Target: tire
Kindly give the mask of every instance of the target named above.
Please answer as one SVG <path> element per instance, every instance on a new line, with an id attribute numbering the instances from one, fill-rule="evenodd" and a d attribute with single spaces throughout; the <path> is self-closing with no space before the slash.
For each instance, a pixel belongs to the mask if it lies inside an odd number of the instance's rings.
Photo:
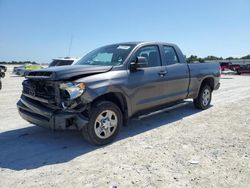
<path id="1" fill-rule="evenodd" d="M 212 97 L 212 91 L 210 86 L 208 85 L 203 85 L 200 90 L 199 93 L 198 97 L 193 100 L 193 101 L 195 108 L 197 108 L 203 110 L 207 109 L 210 105 Z"/>
<path id="2" fill-rule="evenodd" d="M 83 136 L 85 140 L 94 145 L 98 145 L 98 146 L 107 144 L 112 142 L 116 137 L 119 132 L 120 128 L 122 127 L 123 121 L 122 115 L 121 111 L 117 105 L 111 102 L 107 101 L 101 101 L 101 102 L 94 104 L 90 112 L 89 123 L 85 126 L 83 127 L 82 132 Z"/>

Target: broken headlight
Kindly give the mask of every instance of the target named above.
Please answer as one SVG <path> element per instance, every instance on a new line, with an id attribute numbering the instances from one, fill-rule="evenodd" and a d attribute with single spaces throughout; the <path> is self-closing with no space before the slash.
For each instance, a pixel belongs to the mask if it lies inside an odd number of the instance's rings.
<path id="1" fill-rule="evenodd" d="M 85 90 L 86 85 L 84 84 L 86 83 L 81 83 L 67 82 L 69 83 L 64 83 L 60 84 L 60 88 L 64 93 L 66 99 L 72 100 L 77 98 L 83 94 Z"/>

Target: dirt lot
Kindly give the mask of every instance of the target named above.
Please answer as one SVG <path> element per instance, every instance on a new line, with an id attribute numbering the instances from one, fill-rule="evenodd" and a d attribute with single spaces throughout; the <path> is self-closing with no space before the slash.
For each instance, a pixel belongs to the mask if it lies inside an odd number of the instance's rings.
<path id="1" fill-rule="evenodd" d="M 76 132 L 54 132 L 31 125 L 20 118 L 15 105 L 21 93 L 21 83 L 23 79 L 8 74 L 3 80 L 3 88 L 0 92 L 0 187 L 32 187 L 36 186 L 49 187 L 109 187 L 113 185 L 120 187 L 250 187 L 250 76 L 222 76 L 220 90 L 214 92 L 211 108 L 205 111 L 194 110 L 191 101 L 186 105 L 175 110 L 163 113 L 140 120 L 134 120 L 130 122 L 128 127 L 124 127 L 116 141 L 112 144 L 102 147 L 95 147 L 84 142 L 80 133 Z M 9 71 L 13 70 L 9 66 Z"/>

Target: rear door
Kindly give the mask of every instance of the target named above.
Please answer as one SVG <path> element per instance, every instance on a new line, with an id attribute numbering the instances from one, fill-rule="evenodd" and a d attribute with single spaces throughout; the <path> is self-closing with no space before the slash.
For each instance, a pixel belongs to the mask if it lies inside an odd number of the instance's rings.
<path id="1" fill-rule="evenodd" d="M 188 65 L 184 62 L 180 60 L 180 57 L 178 57 L 176 49 L 172 46 L 164 45 L 162 46 L 163 58 L 163 63 L 166 68 L 167 72 L 166 76 L 164 77 L 165 81 L 164 91 L 166 102 L 171 102 L 182 99 L 186 98 L 188 92 L 189 80 L 189 72 Z"/>
<path id="2" fill-rule="evenodd" d="M 132 58 L 132 62 L 136 57 L 142 56 L 140 57 L 145 57 L 148 61 L 148 67 L 142 68 L 135 71 L 129 71 L 128 80 L 129 85 L 131 93 L 132 109 L 133 113 L 163 104 L 164 100 L 164 80 L 163 76 L 166 71 L 162 65 L 160 53 L 158 45 L 148 45 L 140 48 L 136 51 Z"/>

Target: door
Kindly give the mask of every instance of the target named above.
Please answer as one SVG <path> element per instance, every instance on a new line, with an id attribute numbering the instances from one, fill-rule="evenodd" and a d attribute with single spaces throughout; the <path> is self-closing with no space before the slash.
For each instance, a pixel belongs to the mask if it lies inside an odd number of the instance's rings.
<path id="1" fill-rule="evenodd" d="M 165 95 L 166 102 L 171 102 L 179 100 L 184 99 L 187 97 L 189 84 L 189 72 L 188 65 L 184 62 L 180 62 L 180 58 L 178 56 L 174 47 L 170 46 L 163 46 L 163 62 L 166 68 L 167 72 L 166 76 L 164 77 L 165 81 L 164 93 Z"/>
<path id="2" fill-rule="evenodd" d="M 128 76 L 128 82 L 131 93 L 130 95 L 132 103 L 131 102 L 132 112 L 133 113 L 153 107 L 163 104 L 164 79 L 163 78 L 165 75 L 165 68 L 162 66 L 159 48 L 157 45 L 151 45 L 149 46 L 144 46 L 137 50 L 133 56 L 132 61 L 137 57 L 145 57 L 148 61 L 148 66 L 144 68 L 140 68 L 135 71 L 129 71 Z"/>

